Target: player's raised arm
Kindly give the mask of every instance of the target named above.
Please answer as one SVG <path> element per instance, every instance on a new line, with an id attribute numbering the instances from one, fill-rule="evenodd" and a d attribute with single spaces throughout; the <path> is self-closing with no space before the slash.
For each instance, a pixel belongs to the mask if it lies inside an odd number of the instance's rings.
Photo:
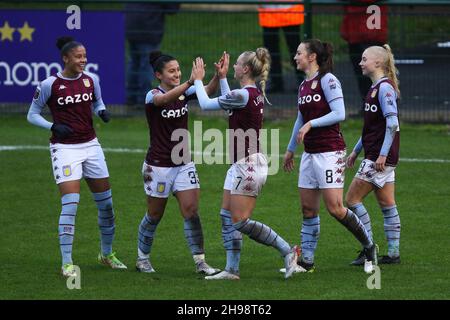
<path id="1" fill-rule="evenodd" d="M 197 96 L 200 106 L 204 110 L 217 110 L 221 108 L 225 110 L 239 109 L 244 108 L 247 104 L 249 100 L 249 95 L 247 90 L 243 89 L 238 89 L 228 92 L 228 93 L 217 98 L 209 98 L 203 86 L 202 80 L 205 73 L 203 59 L 198 57 L 193 64 L 192 74 L 195 80 L 195 85 Z"/>
<path id="2" fill-rule="evenodd" d="M 142 167 L 142 171 L 145 193 L 147 197 L 147 211 L 140 223 L 137 242 L 138 252 L 136 267 L 139 272 L 148 273 L 155 273 L 150 260 L 150 254 L 156 229 L 164 214 L 167 201 L 171 194 L 175 194 L 181 214 L 184 219 L 184 234 L 190 249 L 197 273 L 212 275 L 221 271 L 206 264 L 202 226 L 198 210 L 199 194 L 200 186 L 197 171 L 190 152 L 188 135 L 189 113 L 188 101 L 196 99 L 194 87 L 189 84 L 180 84 L 181 72 L 177 60 L 173 57 L 159 53 L 153 60 L 152 66 L 159 81 L 158 87 L 151 90 L 147 93 L 145 111 L 149 131 L 150 141 L 147 154 Z M 192 74 L 189 80 L 193 81 Z M 172 103 L 164 104 L 168 101 Z"/>
<path id="3" fill-rule="evenodd" d="M 202 110 L 216 110 L 221 109 L 217 98 L 211 99 L 209 97 L 203 84 L 203 80 L 205 76 L 205 66 L 202 58 L 197 57 L 193 63 L 192 71 L 191 76 L 194 80 L 195 88 L 199 104 Z"/>
<path id="4" fill-rule="evenodd" d="M 214 72 L 214 73 L 211 79 L 207 85 L 205 86 L 205 90 L 208 95 L 211 95 L 216 93 L 219 86 L 219 80 L 220 80 L 219 76 L 217 72 Z M 204 66 L 205 70 L 206 68 L 206 63 Z"/>
<path id="5" fill-rule="evenodd" d="M 227 80 L 227 74 L 229 67 L 229 61 L 230 57 L 229 54 L 224 51 L 224 52 L 221 58 L 218 63 L 215 63 L 215 68 L 220 80 L 221 95 L 225 95 L 231 91 Z"/>

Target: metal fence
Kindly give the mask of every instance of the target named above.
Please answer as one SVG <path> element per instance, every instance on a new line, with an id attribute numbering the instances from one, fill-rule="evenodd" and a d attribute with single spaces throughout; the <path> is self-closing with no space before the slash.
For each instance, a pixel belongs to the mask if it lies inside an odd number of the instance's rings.
<path id="1" fill-rule="evenodd" d="M 376 4 L 389 6 L 387 13 L 389 42 L 394 52 L 399 75 L 402 98 L 400 103 L 401 117 L 402 121 L 448 123 L 450 119 L 450 68 L 450 1 L 425 1 L 381 1 Z M 176 12 L 168 8 L 152 9 L 148 16 L 163 16 L 163 35 L 160 43 L 155 45 L 163 51 L 176 57 L 180 64 L 184 80 L 188 78 L 193 59 L 197 56 L 201 56 L 206 60 L 208 71 L 207 77 L 211 76 L 214 63 L 225 49 L 230 53 L 233 62 L 241 52 L 263 46 L 263 33 L 258 21 L 257 5 L 265 1 L 179 1 L 180 7 Z M 341 36 L 340 29 L 347 1 L 305 1 L 305 23 L 300 26 L 300 36 L 298 42 L 306 37 L 312 37 L 333 43 L 334 47 L 335 74 L 342 83 L 348 116 L 359 115 L 362 103 L 355 74 L 350 61 L 347 42 Z M 280 54 L 284 86 L 283 90 L 270 90 L 270 82 L 268 97 L 272 104 L 268 109 L 268 117 L 273 118 L 291 117 L 296 112 L 297 90 L 300 79 L 292 64 L 293 57 L 289 50 L 284 37 L 280 36 Z M 168 5 L 166 1 L 114 1 L 105 5 L 105 1 L 77 1 L 83 10 L 114 10 L 123 12 L 127 15 L 139 13 L 139 9 L 134 9 L 128 4 L 145 2 Z M 142 106 L 129 104 L 111 106 L 114 112 L 125 115 L 141 112 Z M 150 35 L 157 36 L 158 28 L 147 30 L 143 28 L 126 29 L 126 35 Z M 23 112 L 29 107 L 26 105 L 1 104 L 0 112 Z M 128 91 L 140 98 L 145 97 L 145 92 L 128 87 Z M 232 87 L 238 86 L 233 80 L 233 71 L 230 65 L 229 80 Z M 56 7 L 53 3 L 41 2 L 36 7 Z M 127 60 L 135 49 L 127 42 Z M 125 60 L 123 64 L 129 76 L 130 71 Z M 9 6 L 18 7 L 15 2 Z M 8 7 L 8 3 L 4 3 L 2 7 Z"/>

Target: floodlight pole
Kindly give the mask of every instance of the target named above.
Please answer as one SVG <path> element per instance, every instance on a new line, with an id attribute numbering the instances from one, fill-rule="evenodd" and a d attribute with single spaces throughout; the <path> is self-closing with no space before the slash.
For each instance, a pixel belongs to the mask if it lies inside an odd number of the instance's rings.
<path id="1" fill-rule="evenodd" d="M 303 39 L 311 39 L 312 37 L 312 9 L 311 0 L 304 0 L 304 11 L 305 9 L 304 15 L 305 19 L 304 24 L 304 29 L 303 27 L 304 32 L 303 35 Z"/>

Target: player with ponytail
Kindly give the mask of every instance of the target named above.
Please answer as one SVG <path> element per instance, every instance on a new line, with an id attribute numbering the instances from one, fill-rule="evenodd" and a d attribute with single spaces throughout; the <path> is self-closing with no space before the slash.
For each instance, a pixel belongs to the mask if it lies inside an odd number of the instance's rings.
<path id="1" fill-rule="evenodd" d="M 198 206 L 200 194 L 200 185 L 195 164 L 191 158 L 188 142 L 188 102 L 196 98 L 192 77 L 185 82 L 181 81 L 181 72 L 179 64 L 175 57 L 158 51 L 152 51 L 149 57 L 149 62 L 159 83 L 157 87 L 150 90 L 145 97 L 145 111 L 149 130 L 150 142 L 147 154 L 142 167 L 143 182 L 147 200 L 147 210 L 138 227 L 138 242 L 136 268 L 138 272 L 149 273 L 156 272 L 151 263 L 151 251 L 157 228 L 164 215 L 169 196 L 172 193 L 178 202 L 181 214 L 184 219 L 184 234 L 195 264 L 196 272 L 208 275 L 215 274 L 221 270 L 212 267 L 206 263 L 205 256 L 203 231 Z M 218 89 L 218 77 L 216 73 L 204 90 L 212 93 Z M 182 145 L 181 151 L 175 151 Z"/>
<path id="2" fill-rule="evenodd" d="M 262 152 L 259 139 L 262 126 L 265 95 L 265 87 L 270 69 L 270 54 L 266 48 L 259 48 L 254 51 L 246 51 L 241 54 L 234 65 L 234 76 L 240 85 L 240 89 L 230 90 L 226 77 L 229 63 L 229 55 L 225 53 L 220 63 L 220 77 L 221 97 L 210 99 L 205 91 L 202 81 L 205 75 L 205 70 L 203 60 L 199 58 L 194 62 L 192 72 L 199 104 L 203 110 L 215 110 L 222 109 L 228 112 L 229 117 L 230 147 L 230 158 L 233 162 L 228 172 L 225 180 L 221 211 L 223 244 L 227 254 L 227 261 L 225 270 L 213 276 L 207 276 L 206 280 L 236 280 L 240 278 L 239 273 L 240 254 L 242 243 L 242 233 L 247 235 L 256 242 L 271 246 L 278 250 L 284 259 L 286 269 L 284 278 L 289 278 L 295 269 L 299 250 L 296 246 L 292 247 L 272 229 L 268 226 L 255 220 L 250 219 L 256 204 L 256 199 L 266 181 L 268 173 L 268 166 L 266 157 Z"/>
<path id="3" fill-rule="evenodd" d="M 340 82 L 332 73 L 333 69 L 333 48 L 331 44 L 315 39 L 302 41 L 294 58 L 298 69 L 305 72 L 307 78 L 299 85 L 298 96 L 298 114 L 284 158 L 284 169 L 290 173 L 294 167 L 294 155 L 297 145 L 303 143 L 304 147 L 300 165 L 298 186 L 303 218 L 301 232 L 301 239 L 302 255 L 298 262 L 297 272 L 314 272 L 314 256 L 320 233 L 320 199 L 322 198 L 329 213 L 346 228 L 350 231 L 363 247 L 367 259 L 366 272 L 371 272 L 376 261 L 376 246 L 369 237 L 365 228 L 358 217 L 352 211 L 343 206 L 343 196 L 346 146 L 338 124 L 345 119 L 345 108 L 343 94 Z"/>
<path id="4" fill-rule="evenodd" d="M 54 177 L 60 191 L 62 209 L 59 221 L 59 238 L 62 261 L 61 274 L 66 277 L 77 276 L 75 266 L 72 260 L 72 249 L 75 231 L 75 219 L 80 198 L 80 179 L 85 178 L 98 209 L 98 223 L 101 237 L 100 252 L 98 256 L 98 261 L 114 269 L 127 269 L 125 265 L 117 259 L 112 249 L 115 230 L 115 217 L 109 180 L 109 174 L 102 149 L 95 132 L 92 116 L 93 112 L 105 122 L 109 122 L 110 118 L 102 99 L 99 81 L 97 75 L 84 71 L 87 61 L 86 50 L 84 45 L 70 37 L 62 37 L 57 40 L 57 46 L 64 64 L 64 69 L 41 82 L 37 88 L 27 116 L 28 122 L 51 131 L 52 135 L 50 139 L 50 152 Z M 53 120 L 52 124 L 40 115 L 45 106 L 49 107 Z"/>
<path id="5" fill-rule="evenodd" d="M 348 206 L 359 216 L 369 232 L 370 237 L 372 237 L 370 217 L 362 202 L 367 195 L 373 191 L 383 214 L 385 235 L 388 243 L 388 254 L 381 257 L 379 264 L 395 264 L 400 263 L 400 232 L 401 226 L 394 195 L 395 191 L 395 169 L 398 163 L 400 139 L 397 102 L 400 96 L 399 83 L 393 55 L 389 44 L 370 47 L 363 52 L 360 64 L 363 75 L 371 78 L 372 84 L 365 98 L 364 113 L 364 124 L 361 136 L 347 160 L 347 166 L 352 168 L 359 153 L 364 149 L 364 158 L 347 192 L 346 199 Z M 365 257 L 362 251 L 359 256 L 350 264 L 354 265 L 360 265 Z"/>

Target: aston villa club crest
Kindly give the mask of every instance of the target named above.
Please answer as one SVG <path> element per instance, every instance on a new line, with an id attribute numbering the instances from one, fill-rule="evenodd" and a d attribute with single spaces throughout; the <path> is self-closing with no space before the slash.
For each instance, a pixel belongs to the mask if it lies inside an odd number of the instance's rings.
<path id="1" fill-rule="evenodd" d="M 62 171 L 63 171 L 63 175 L 66 177 L 72 176 L 70 175 L 72 174 L 70 165 L 66 165 L 68 166 L 63 166 Z"/>
<path id="2" fill-rule="evenodd" d="M 318 81 L 319 80 L 314 80 L 311 86 L 312 89 L 315 89 L 317 87 Z"/>
<path id="3" fill-rule="evenodd" d="M 160 193 L 164 193 L 166 184 L 165 182 L 158 182 L 157 187 L 157 192 Z"/>
<path id="4" fill-rule="evenodd" d="M 371 97 L 374 98 L 375 98 L 375 97 L 377 93 L 377 89 L 374 89 L 372 92 Z"/>
<path id="5" fill-rule="evenodd" d="M 90 86 L 90 84 L 89 79 L 83 79 L 83 84 L 84 82 L 85 87 L 89 88 Z"/>

